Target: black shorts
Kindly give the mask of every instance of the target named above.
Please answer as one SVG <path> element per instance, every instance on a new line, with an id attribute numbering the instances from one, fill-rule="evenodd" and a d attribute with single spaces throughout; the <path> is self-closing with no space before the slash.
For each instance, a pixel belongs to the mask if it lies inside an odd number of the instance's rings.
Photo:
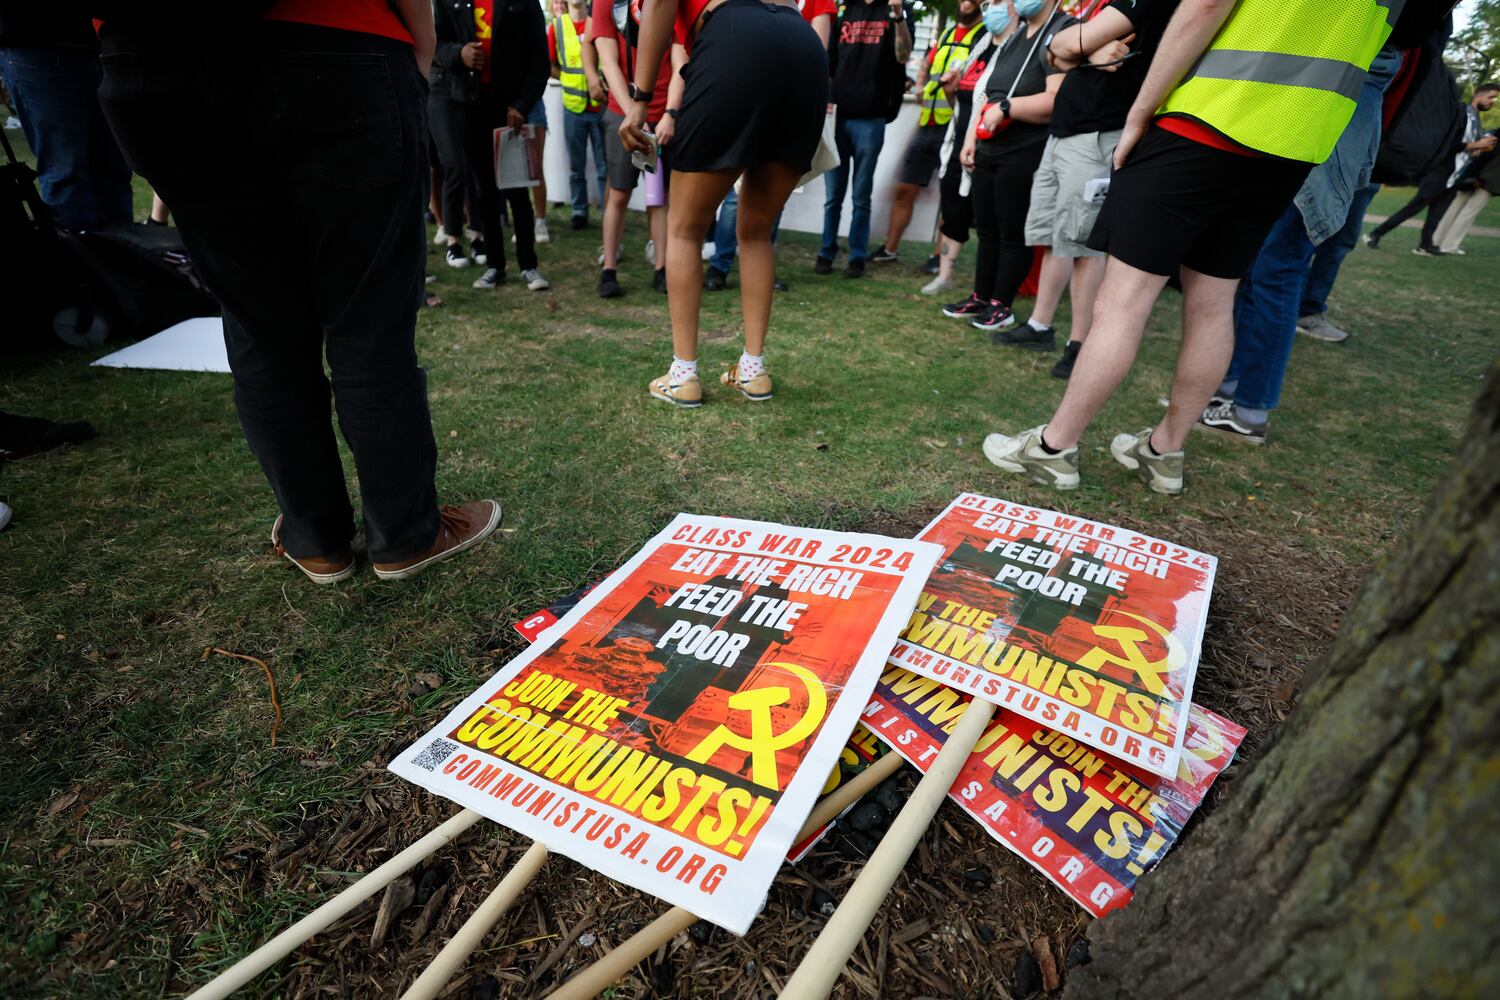
<path id="1" fill-rule="evenodd" d="M 749 0 L 730 0 L 713 11 L 692 45 L 691 58 L 681 71 L 685 84 L 681 110 L 673 141 L 673 170 L 699 172 L 736 168 L 749 169 L 772 161 L 806 172 L 822 135 L 829 92 L 828 57 L 818 37 L 794 6 Z"/>
<path id="2" fill-rule="evenodd" d="M 930 125 L 916 130 L 907 149 L 898 177 L 900 183 L 926 187 L 941 163 L 941 151 L 947 128 L 943 126 Z"/>
<path id="3" fill-rule="evenodd" d="M 1114 172 L 1107 196 L 1087 245 L 1148 273 L 1171 276 L 1182 266 L 1213 277 L 1238 280 L 1248 268 L 1271 229 L 1296 194 L 1312 168 L 1312 164 L 1272 157 L 1250 157 L 1217 149 L 1153 126 L 1133 151 L 1125 166 Z"/>

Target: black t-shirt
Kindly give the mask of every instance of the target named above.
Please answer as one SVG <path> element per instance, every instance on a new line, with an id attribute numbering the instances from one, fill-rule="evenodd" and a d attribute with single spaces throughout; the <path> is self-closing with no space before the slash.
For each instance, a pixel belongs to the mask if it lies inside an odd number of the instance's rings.
<path id="1" fill-rule="evenodd" d="M 830 58 L 832 69 L 831 101 L 837 105 L 840 117 L 855 119 L 880 118 L 890 122 L 899 108 L 905 81 L 905 68 L 895 59 L 895 29 L 900 22 L 890 19 L 890 6 L 885 2 L 865 3 L 860 0 L 852 0 L 838 20 L 830 40 Z"/>
<path id="2" fill-rule="evenodd" d="M 1132 55 L 1113 72 L 1095 69 L 1084 63 L 1068 74 L 1057 94 L 1050 123 L 1050 134 L 1060 138 L 1081 134 L 1122 129 L 1128 112 L 1137 95 L 1149 68 L 1151 59 L 1180 0 L 1112 0 L 1109 6 L 1129 19 L 1136 37 L 1131 46 Z"/>
<path id="3" fill-rule="evenodd" d="M 1009 94 L 1013 99 L 1042 93 L 1046 88 L 1047 77 L 1060 72 L 1049 64 L 1045 50 L 1049 36 L 1074 22 L 1071 17 L 1058 12 L 1033 35 L 1021 27 L 1003 43 L 995 56 L 982 103 L 996 103 Z M 1045 141 L 1048 134 L 1048 125 L 1013 120 L 1005 129 L 992 139 L 978 141 L 975 159 L 992 164 L 1013 152 L 1018 152 Z"/>

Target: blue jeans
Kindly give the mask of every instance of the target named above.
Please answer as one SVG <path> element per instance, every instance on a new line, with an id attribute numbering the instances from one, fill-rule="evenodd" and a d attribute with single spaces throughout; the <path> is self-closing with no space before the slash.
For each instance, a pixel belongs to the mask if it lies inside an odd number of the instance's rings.
<path id="1" fill-rule="evenodd" d="M 841 162 L 839 166 L 825 175 L 825 204 L 823 234 L 820 256 L 830 260 L 835 257 L 844 199 L 849 186 L 851 170 L 853 175 L 853 204 L 849 236 L 849 260 L 853 262 L 867 259 L 873 184 L 877 161 L 883 144 L 885 125 L 884 119 L 847 119 L 839 116 L 836 127 L 836 140 Z"/>
<path id="2" fill-rule="evenodd" d="M 714 231 L 715 255 L 711 258 L 710 266 L 727 275 L 731 272 L 737 253 L 737 216 L 738 192 L 732 187 L 721 204 L 716 220 Z M 775 242 L 779 231 L 780 215 L 779 213 L 771 230 L 771 240 Z"/>
<path id="3" fill-rule="evenodd" d="M 1362 233 L 1363 221 L 1371 200 L 1380 189 L 1380 184 L 1370 184 L 1356 191 L 1349 208 L 1347 220 L 1341 229 L 1317 248 L 1302 293 L 1299 317 L 1319 315 L 1327 311 L 1327 299 L 1335 282 L 1344 257 L 1355 247 Z"/>
<path id="4" fill-rule="evenodd" d="M 592 145 L 597 175 L 599 196 L 602 203 L 606 186 L 606 160 L 602 124 L 602 111 L 587 111 L 576 113 L 565 111 L 564 120 L 565 142 L 569 158 L 572 216 L 587 217 L 589 204 L 586 173 L 588 147 Z"/>
<path id="5" fill-rule="evenodd" d="M 96 95 L 102 78 L 99 57 L 92 52 L 52 47 L 0 47 L 0 75 L 22 122 L 25 138 L 36 157 L 41 196 L 53 213 L 58 225 L 74 231 L 97 229 L 112 223 L 129 223 L 132 218 L 131 172 L 105 120 Z"/>
<path id="6" fill-rule="evenodd" d="M 1225 380 L 1238 380 L 1234 395 L 1237 406 L 1269 410 L 1278 406 L 1281 387 L 1295 337 L 1303 282 L 1315 252 L 1301 213 L 1295 205 L 1289 205 L 1268 235 L 1252 265 L 1238 286 L 1234 310 L 1235 348 Z"/>

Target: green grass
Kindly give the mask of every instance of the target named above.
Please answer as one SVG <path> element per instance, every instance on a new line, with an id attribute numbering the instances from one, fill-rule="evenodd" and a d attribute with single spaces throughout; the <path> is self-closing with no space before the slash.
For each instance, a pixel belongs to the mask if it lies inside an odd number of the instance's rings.
<path id="1" fill-rule="evenodd" d="M 227 376 L 91 369 L 87 362 L 111 349 L 22 353 L 0 375 L 0 396 L 7 411 L 94 421 L 103 436 L 88 445 L 3 466 L 0 495 L 17 513 L 0 538 L 0 655 L 6 699 L 0 710 L 0 984 L 7 995 L 139 996 L 192 985 L 326 896 L 328 885 L 309 870 L 251 879 L 233 859 L 319 814 L 359 809 L 362 795 L 404 801 L 398 784 L 375 765 L 496 667 L 490 649 L 514 650 L 510 622 L 618 563 L 679 509 L 842 528 L 977 490 L 1099 517 L 1136 516 L 1169 539 L 1183 518 L 1223 517 L 1364 563 L 1410 525 L 1449 457 L 1485 368 L 1494 357 L 1500 239 L 1472 237 L 1466 259 L 1413 258 L 1414 231 L 1398 230 L 1378 252 L 1355 251 L 1335 292 L 1331 317 L 1358 334 L 1344 346 L 1299 340 L 1268 448 L 1194 436 L 1186 497 L 1149 494 L 1103 451 L 1110 434 L 1154 422 L 1175 354 L 1178 299 L 1170 292 L 1157 307 L 1136 369 L 1085 440 L 1083 489 L 1064 497 L 997 474 L 978 451 L 985 432 L 1029 427 L 1047 417 L 1063 386 L 1046 375 L 1053 357 L 1000 351 L 969 327 L 940 318 L 909 265 L 882 267 L 862 283 L 812 275 L 813 237 L 789 234 L 779 256 L 792 291 L 778 298 L 768 356 L 779 396 L 759 407 L 720 392 L 712 377 L 738 356 L 738 294 L 705 297 L 702 364 L 710 379 L 710 405 L 689 413 L 647 400 L 645 386 L 670 357 L 664 299 L 649 291 L 641 219 L 629 222 L 624 300 L 603 303 L 592 292 L 598 229 L 574 235 L 554 212 L 555 242 L 540 251 L 554 290 L 542 296 L 514 286 L 483 294 L 431 255 L 444 308 L 422 312 L 418 348 L 428 369 L 443 498 L 500 497 L 510 532 L 477 554 L 402 584 L 381 584 L 367 571 L 345 585 L 317 589 L 270 553 L 267 534 L 277 509 L 239 433 Z M 265 679 L 257 666 L 201 653 L 211 645 L 267 659 L 277 675 L 285 717 L 274 748 Z M 439 692 L 411 697 L 406 689 L 425 670 L 448 679 Z"/>

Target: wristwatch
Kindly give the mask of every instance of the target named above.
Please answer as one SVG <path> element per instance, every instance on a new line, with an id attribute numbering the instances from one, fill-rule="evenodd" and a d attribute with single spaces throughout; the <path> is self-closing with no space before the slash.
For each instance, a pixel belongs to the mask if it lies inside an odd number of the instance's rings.
<path id="1" fill-rule="evenodd" d="M 632 101 L 640 102 L 649 100 L 652 95 L 642 91 L 631 81 L 628 85 L 628 95 Z"/>
<path id="2" fill-rule="evenodd" d="M 1011 115 L 1011 102 L 1009 97 L 1002 97 L 998 103 L 1001 110 L 1003 119 L 1010 119 Z"/>
<path id="3" fill-rule="evenodd" d="M 680 109 L 674 108 L 667 108 L 664 113 L 674 119 L 674 121 L 679 119 L 680 113 Z"/>

